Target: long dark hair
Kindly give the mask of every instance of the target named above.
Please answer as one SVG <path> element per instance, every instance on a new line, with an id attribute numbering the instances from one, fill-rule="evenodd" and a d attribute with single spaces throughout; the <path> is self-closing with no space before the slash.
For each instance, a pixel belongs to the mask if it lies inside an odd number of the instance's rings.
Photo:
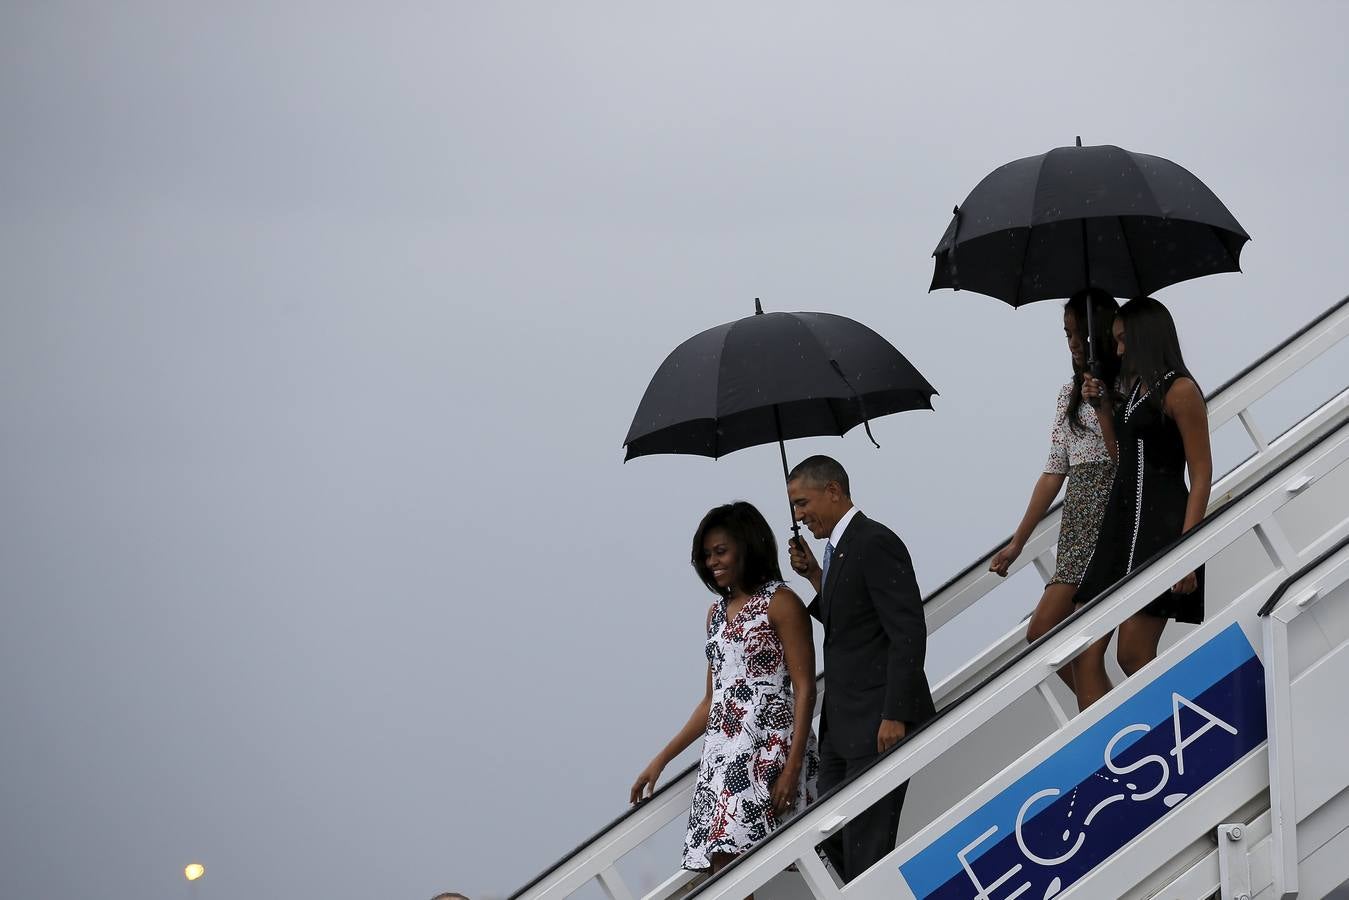
<path id="1" fill-rule="evenodd" d="M 742 563 L 742 586 L 749 594 L 772 581 L 783 581 L 774 536 L 769 524 L 755 506 L 743 500 L 711 509 L 702 519 L 693 537 L 691 562 L 700 579 L 715 594 L 725 596 L 729 591 L 718 586 L 704 559 L 704 543 L 707 533 L 716 528 L 724 529 L 738 548 Z"/>
<path id="2" fill-rule="evenodd" d="M 1168 373 L 1174 372 L 1177 377 L 1193 377 L 1185 364 L 1173 318 L 1165 306 L 1155 299 L 1145 296 L 1128 301 L 1120 310 L 1119 315 L 1125 330 L 1125 353 L 1121 362 L 1125 374 L 1141 382 L 1140 391 L 1150 391 L 1146 402 L 1153 404 L 1159 413 L 1164 413 L 1164 391 L 1158 390 Z"/>
<path id="3" fill-rule="evenodd" d="M 1088 319 L 1087 310 L 1090 301 L 1092 330 L 1090 337 L 1100 369 L 1100 378 L 1112 391 L 1120 371 L 1121 363 L 1117 353 L 1112 328 L 1114 320 L 1120 308 L 1115 297 L 1095 287 L 1076 292 L 1066 303 L 1065 310 L 1073 312 L 1080 332 L 1086 337 Z M 1081 404 L 1081 390 L 1086 371 L 1074 365 L 1073 387 L 1066 412 L 1067 425 L 1074 431 L 1083 431 L 1087 428 L 1079 422 L 1078 417 Z"/>

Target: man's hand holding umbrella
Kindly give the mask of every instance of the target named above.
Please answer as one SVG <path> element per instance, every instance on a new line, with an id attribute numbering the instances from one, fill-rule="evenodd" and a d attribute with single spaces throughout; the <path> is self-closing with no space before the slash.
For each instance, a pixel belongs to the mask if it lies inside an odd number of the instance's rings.
<path id="1" fill-rule="evenodd" d="M 822 589 L 822 570 L 810 547 L 798 537 L 788 540 L 789 553 L 791 568 L 809 581 L 817 593 Z"/>

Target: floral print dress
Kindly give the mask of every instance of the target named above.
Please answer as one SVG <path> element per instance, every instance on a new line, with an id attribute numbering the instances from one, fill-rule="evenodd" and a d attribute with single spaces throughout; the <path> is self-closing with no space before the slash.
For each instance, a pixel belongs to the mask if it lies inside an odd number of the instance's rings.
<path id="1" fill-rule="evenodd" d="M 683 854 L 682 868 L 693 870 L 709 869 L 714 853 L 740 854 L 771 833 L 779 824 L 772 808 L 771 789 L 787 760 L 794 722 L 794 694 L 781 640 L 767 617 L 770 599 L 783 582 L 770 582 L 748 599 L 731 621 L 727 620 L 725 599 L 715 603 L 709 623 L 705 652 L 711 668 L 713 694 Z M 819 761 L 814 732 L 810 732 L 794 812 L 815 799 Z"/>
<path id="2" fill-rule="evenodd" d="M 1097 542 L 1116 470 L 1105 443 L 1095 409 L 1083 402 L 1077 412 L 1077 428 L 1072 427 L 1068 420 L 1068 408 L 1076 386 L 1075 381 L 1069 381 L 1060 389 L 1051 436 L 1051 448 L 1044 470 L 1048 474 L 1067 474 L 1067 486 L 1062 509 L 1055 572 L 1049 583 L 1077 585 L 1081 582 Z"/>

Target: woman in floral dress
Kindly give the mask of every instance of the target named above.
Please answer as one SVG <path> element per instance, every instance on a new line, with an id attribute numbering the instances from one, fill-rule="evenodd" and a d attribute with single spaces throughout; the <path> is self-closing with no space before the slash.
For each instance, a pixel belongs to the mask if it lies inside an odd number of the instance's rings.
<path id="1" fill-rule="evenodd" d="M 705 694 L 687 722 L 639 775 L 629 794 L 633 804 L 651 795 L 663 768 L 702 735 L 704 744 L 683 853 L 683 868 L 716 872 L 774 830 L 787 812 L 814 801 L 818 758 L 815 738 L 811 730 L 816 682 L 813 643 L 808 615 L 800 598 L 783 584 L 773 532 L 756 507 L 739 502 L 712 509 L 702 520 L 693 539 L 692 564 L 705 585 L 720 598 L 707 610 L 705 653 L 707 658 Z"/>
<path id="2" fill-rule="evenodd" d="M 1044 470 L 1035 484 L 1028 507 L 1009 544 L 996 553 L 989 568 L 1003 578 L 1066 481 L 1055 570 L 1035 608 L 1027 628 L 1027 640 L 1033 643 L 1074 612 L 1074 599 L 1096 544 L 1116 468 L 1102 435 L 1101 427 L 1092 407 L 1082 401 L 1081 386 L 1087 374 L 1087 305 L 1090 301 L 1099 375 L 1105 383 L 1115 384 L 1121 367 L 1111 326 L 1119 307 L 1114 298 L 1098 289 L 1076 293 L 1064 307 L 1063 325 L 1075 377 L 1060 388 L 1051 435 L 1051 447 Z M 1075 689 L 1071 665 L 1058 672 L 1070 689 Z"/>

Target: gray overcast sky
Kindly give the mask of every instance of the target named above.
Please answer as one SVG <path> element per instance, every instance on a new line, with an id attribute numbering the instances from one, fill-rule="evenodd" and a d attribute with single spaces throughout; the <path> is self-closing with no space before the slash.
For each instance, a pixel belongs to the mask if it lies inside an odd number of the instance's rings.
<path id="1" fill-rule="evenodd" d="M 927 294 L 931 252 L 955 204 L 995 165 L 1082 138 L 1168 156 L 1201 175 L 1252 234 L 1245 271 L 1167 289 L 1193 369 L 1212 388 L 1347 291 L 1343 216 L 1348 184 L 1346 4 L 1222 2 L 884 4 L 10 3 L 0 5 L 0 681 L 0 897 L 188 897 L 180 867 L 197 858 L 209 867 L 198 897 L 425 898 L 440 890 L 506 894 L 621 809 L 632 777 L 685 718 L 701 687 L 701 624 L 709 598 L 687 568 L 688 538 L 705 508 L 743 496 L 787 529 L 776 451 L 759 447 L 720 461 L 655 457 L 621 465 L 620 442 L 651 372 L 682 338 L 764 306 L 833 311 L 865 321 L 896 343 L 941 391 L 936 410 L 877 421 L 878 452 L 860 435 L 797 443 L 789 452 L 835 451 L 851 468 L 859 504 L 905 536 L 928 589 L 1012 530 L 1044 455 L 1053 399 L 1068 369 L 1054 303 L 1013 311 L 978 295 Z M 933 649 L 931 670 L 944 671 L 973 646 L 949 640 Z M 1009 585 L 1005 623 L 1030 607 L 1035 584 Z"/>

